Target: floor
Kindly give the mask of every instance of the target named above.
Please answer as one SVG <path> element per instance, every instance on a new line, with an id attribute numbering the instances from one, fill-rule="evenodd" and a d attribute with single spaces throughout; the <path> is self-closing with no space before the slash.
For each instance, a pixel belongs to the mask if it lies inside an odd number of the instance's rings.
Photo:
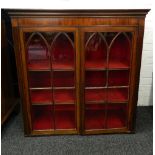
<path id="1" fill-rule="evenodd" d="M 137 118 L 136 130 L 136 134 L 122 134 L 104 135 L 82 136 L 73 135 L 67 136 L 54 136 L 32 137 L 24 137 L 23 130 L 23 126 L 22 121 L 21 114 L 13 115 L 2 128 L 1 151 L 2 155 L 152 155 L 153 153 L 153 129 L 152 131 L 153 125 L 153 107 L 138 107 Z"/>

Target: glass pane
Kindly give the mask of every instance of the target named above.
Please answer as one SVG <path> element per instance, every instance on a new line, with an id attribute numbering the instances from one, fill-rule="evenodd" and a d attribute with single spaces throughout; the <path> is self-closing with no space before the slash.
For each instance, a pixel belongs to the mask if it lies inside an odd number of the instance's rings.
<path id="1" fill-rule="evenodd" d="M 74 129 L 76 128 L 76 124 L 75 111 L 75 105 L 55 105 L 55 127 L 57 130 L 60 129 Z"/>
<path id="2" fill-rule="evenodd" d="M 107 128 L 117 128 L 126 127 L 127 123 L 127 105 L 125 104 L 126 105 L 122 104 L 111 104 L 107 106 Z"/>
<path id="3" fill-rule="evenodd" d="M 116 68 L 129 68 L 130 64 L 130 40 L 128 39 L 128 35 L 125 34 L 127 33 L 122 33 L 118 35 L 113 42 L 110 48 L 109 61 L 109 68 L 113 69 Z"/>
<path id="4" fill-rule="evenodd" d="M 46 90 L 30 90 L 30 96 L 32 105 L 33 104 L 43 104 L 52 103 L 52 90 L 48 90 L 44 89 Z"/>
<path id="5" fill-rule="evenodd" d="M 49 58 L 50 58 L 48 47 L 48 46 L 44 37 L 42 33 L 37 32 L 35 33 L 26 33 L 25 35 L 27 42 L 27 60 L 28 68 L 32 70 L 43 69 L 49 69 L 50 67 L 50 62 Z"/>
<path id="6" fill-rule="evenodd" d="M 108 91 L 108 102 L 124 102 L 128 101 L 128 88 L 109 88 Z"/>
<path id="7" fill-rule="evenodd" d="M 120 70 L 122 71 L 109 71 L 109 73 L 108 86 L 128 86 L 129 84 L 129 71 L 127 70 L 128 71 L 124 70 Z"/>
<path id="8" fill-rule="evenodd" d="M 86 104 L 85 107 L 85 128 L 86 130 L 93 129 L 104 129 L 105 127 L 105 105 L 95 104 Z"/>
<path id="9" fill-rule="evenodd" d="M 51 87 L 51 77 L 50 72 L 29 72 L 29 87 L 33 88 L 37 87 L 35 88 L 40 87 Z"/>
<path id="10" fill-rule="evenodd" d="M 58 33 L 57 33 L 55 37 L 52 41 L 51 45 L 52 59 L 52 68 L 55 69 L 74 69 L 75 58 L 74 54 L 75 56 L 74 47 L 74 36 L 72 32 L 66 33 L 64 32 L 60 33 L 62 32 Z"/>
<path id="11" fill-rule="evenodd" d="M 106 85 L 106 72 L 104 71 L 86 71 L 85 74 L 85 83 L 86 87 L 102 87 Z"/>
<path id="12" fill-rule="evenodd" d="M 85 65 L 86 69 L 91 68 L 105 68 L 106 66 L 107 49 L 106 43 L 105 42 L 101 33 L 85 33 Z"/>
<path id="13" fill-rule="evenodd" d="M 32 106 L 32 125 L 34 130 L 40 130 L 53 129 L 54 127 L 53 116 L 52 112 L 53 110 L 52 106 L 48 105 L 44 106 Z"/>
<path id="14" fill-rule="evenodd" d="M 110 44 L 111 44 L 113 39 L 115 38 L 118 33 L 116 32 L 105 32 L 101 33 L 103 34 L 108 45 L 110 46 Z"/>
<path id="15" fill-rule="evenodd" d="M 57 90 L 54 90 L 53 92 L 54 94 L 53 95 L 55 104 L 74 104 L 76 100 L 75 101 L 76 97 L 75 99 L 76 96 L 75 91 L 74 89 L 61 89 Z"/>
<path id="16" fill-rule="evenodd" d="M 105 102 L 106 100 L 106 96 L 107 98 L 106 93 L 106 89 L 86 89 L 85 92 L 85 102 Z"/>
<path id="17" fill-rule="evenodd" d="M 53 79 L 53 86 L 56 87 L 74 87 L 75 85 L 74 72 L 70 71 L 72 72 L 64 71 L 66 72 L 54 72 L 53 75 L 54 76 Z"/>

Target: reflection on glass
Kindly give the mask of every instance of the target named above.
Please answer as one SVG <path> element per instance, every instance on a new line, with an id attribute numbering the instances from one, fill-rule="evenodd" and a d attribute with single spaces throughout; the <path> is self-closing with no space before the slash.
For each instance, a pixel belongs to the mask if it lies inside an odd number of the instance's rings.
<path id="1" fill-rule="evenodd" d="M 52 63 L 53 63 L 52 65 L 53 69 L 74 69 L 74 40 L 71 39 L 75 39 L 74 38 L 72 33 L 58 33 L 52 42 L 51 46 L 52 58 Z"/>
<path id="2" fill-rule="evenodd" d="M 44 69 L 42 70 L 46 69 L 49 69 L 50 67 L 49 53 L 48 49 L 48 45 L 47 45 L 45 40 L 44 39 L 43 35 L 40 33 L 32 33 L 29 37 L 27 48 L 27 56 L 28 60 L 27 61 L 29 70 L 30 69 Z"/>
<path id="3" fill-rule="evenodd" d="M 98 33 L 88 33 L 86 34 L 85 43 L 85 65 L 86 69 L 91 68 L 105 68 L 106 66 L 107 49 L 107 46 L 102 36 L 102 34 Z"/>

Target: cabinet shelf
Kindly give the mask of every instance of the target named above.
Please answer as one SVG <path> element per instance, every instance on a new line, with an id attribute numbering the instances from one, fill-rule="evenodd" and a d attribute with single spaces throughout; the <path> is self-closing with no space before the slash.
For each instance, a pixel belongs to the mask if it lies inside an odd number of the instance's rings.
<path id="1" fill-rule="evenodd" d="M 31 87 L 28 89 L 33 90 L 42 90 L 53 89 L 57 90 L 60 89 L 58 90 L 65 89 L 75 89 L 75 87 Z"/>
<path id="2" fill-rule="evenodd" d="M 99 101 L 86 101 L 85 103 L 86 105 L 89 104 L 87 105 L 92 104 L 106 104 L 107 102 L 103 100 L 104 101 L 101 100 Z"/>
<path id="3" fill-rule="evenodd" d="M 75 103 L 73 102 L 54 102 L 54 104 L 51 102 L 46 102 L 48 103 L 42 102 L 36 102 L 32 103 L 33 106 L 37 106 L 48 105 L 75 105 Z"/>
<path id="4" fill-rule="evenodd" d="M 43 106 L 48 105 L 53 105 L 53 103 L 51 102 L 32 102 L 32 106 L 42 106 L 45 105 Z"/>
<path id="5" fill-rule="evenodd" d="M 115 88 L 129 88 L 129 86 L 106 86 L 104 87 L 85 87 L 85 89 L 102 89 Z"/>
<path id="6" fill-rule="evenodd" d="M 54 62 L 51 64 L 50 60 L 36 60 L 34 61 L 30 61 L 28 64 L 28 70 L 33 71 L 33 70 L 36 71 L 42 70 L 41 71 L 47 70 L 51 71 L 49 70 L 74 70 L 75 67 L 73 63 L 65 62 L 58 62 L 56 63 Z"/>
<path id="7" fill-rule="evenodd" d="M 112 61 L 108 62 L 108 67 L 107 64 L 101 61 L 97 61 L 95 62 L 86 62 L 85 65 L 85 70 L 97 70 L 95 71 L 100 70 L 129 70 L 130 66 L 129 68 L 129 65 L 123 62 L 116 61 Z"/>
<path id="8" fill-rule="evenodd" d="M 85 102 L 96 101 L 94 102 L 100 101 L 101 102 L 105 102 L 106 100 L 107 95 L 106 97 L 107 94 L 105 89 L 93 89 L 89 90 L 90 89 L 86 90 L 85 91 Z"/>
<path id="9" fill-rule="evenodd" d="M 64 89 L 68 90 L 71 89 L 75 89 L 75 87 L 69 87 L 65 86 L 67 87 L 53 87 L 53 89 L 58 90 L 66 90 Z"/>
<path id="10" fill-rule="evenodd" d="M 54 63 L 53 62 L 52 67 L 53 70 L 57 70 L 61 69 L 64 70 L 62 69 L 67 70 L 74 70 L 74 66 L 75 68 L 74 63 L 70 62 L 56 62 L 58 63 Z"/>
<path id="11" fill-rule="evenodd" d="M 32 61 L 32 59 L 28 64 L 28 70 L 50 70 L 50 64 L 49 60 L 36 60 Z"/>
<path id="12" fill-rule="evenodd" d="M 28 69 L 29 72 L 54 72 L 52 71 L 59 72 L 69 72 L 67 71 L 73 72 L 76 70 L 72 69 Z"/>
<path id="13" fill-rule="evenodd" d="M 109 89 L 108 90 L 108 101 L 111 102 L 127 102 L 128 100 L 128 88 L 111 88 Z"/>
<path id="14" fill-rule="evenodd" d="M 33 90 L 45 90 L 52 89 L 52 87 L 31 87 L 28 89 Z"/>
<path id="15" fill-rule="evenodd" d="M 114 102 L 116 101 L 111 102 L 113 101 L 108 102 L 110 101 L 106 101 L 102 100 L 104 101 L 88 101 L 84 104 L 88 105 L 86 104 L 90 105 L 97 104 L 103 104 L 103 105 L 107 104 L 111 105 L 109 104 L 119 104 L 117 103 L 122 104 L 127 104 L 129 102 L 127 101 L 118 101 Z"/>
<path id="16" fill-rule="evenodd" d="M 111 70 L 119 70 L 117 69 L 124 70 L 122 69 L 127 70 L 129 69 L 129 65 L 125 63 L 117 61 L 113 61 L 109 62 L 108 68 Z"/>
<path id="17" fill-rule="evenodd" d="M 85 92 L 85 102 L 93 102 L 91 101 L 96 102 L 117 102 L 115 103 L 120 102 L 127 102 L 128 100 L 128 88 L 109 88 L 107 89 L 86 89 Z"/>
<path id="18" fill-rule="evenodd" d="M 63 89 L 59 90 L 54 90 L 53 93 L 53 98 L 54 102 L 58 104 L 66 103 L 70 104 L 68 103 L 72 104 L 76 102 L 76 99 L 75 90 L 69 89 L 65 90 L 67 89 Z"/>
<path id="19" fill-rule="evenodd" d="M 76 100 L 75 95 L 75 91 L 71 89 L 58 89 L 51 91 L 53 90 L 44 89 L 46 90 L 42 89 L 37 90 L 39 89 L 35 90 L 31 90 L 30 93 L 30 97 L 32 104 L 37 105 L 54 104 L 75 104 Z"/>
<path id="20" fill-rule="evenodd" d="M 106 62 L 102 61 L 98 60 L 100 61 L 87 61 L 85 62 L 85 66 L 86 70 L 92 69 L 97 70 L 95 69 L 100 69 L 105 70 L 106 68 Z"/>
<path id="21" fill-rule="evenodd" d="M 31 90 L 30 93 L 30 97 L 32 104 L 52 104 L 52 90 L 48 89 L 44 89 L 46 90 Z"/>
<path id="22" fill-rule="evenodd" d="M 72 64 L 68 63 L 58 63 L 52 64 L 52 67 L 49 62 L 50 61 L 44 61 L 46 62 L 42 61 L 44 62 L 36 62 L 29 64 L 28 65 L 28 70 L 33 71 L 50 71 L 51 69 L 57 71 L 66 71 L 64 70 L 69 71 L 74 71 L 74 66 Z M 94 62 L 86 62 L 85 67 L 85 69 L 89 71 L 89 70 L 92 71 L 90 70 L 95 71 L 102 70 L 100 71 L 104 70 L 103 71 L 108 69 L 109 70 L 128 70 L 130 68 L 128 64 L 121 62 L 114 61 L 110 62 L 109 61 L 108 68 L 106 64 L 106 63 L 98 61 Z"/>

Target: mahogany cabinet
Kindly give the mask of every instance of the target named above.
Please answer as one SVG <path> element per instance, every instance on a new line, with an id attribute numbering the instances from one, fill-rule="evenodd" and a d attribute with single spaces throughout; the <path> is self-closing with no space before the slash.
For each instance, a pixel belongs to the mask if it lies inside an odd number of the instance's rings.
<path id="1" fill-rule="evenodd" d="M 18 71 L 18 75 L 22 104 L 25 132 L 27 136 L 33 135 L 72 134 L 91 134 L 114 133 L 134 133 L 137 100 L 138 96 L 139 74 L 140 70 L 142 46 L 143 41 L 144 23 L 145 17 L 149 10 L 5 10 L 11 18 L 15 49 L 16 60 Z"/>

